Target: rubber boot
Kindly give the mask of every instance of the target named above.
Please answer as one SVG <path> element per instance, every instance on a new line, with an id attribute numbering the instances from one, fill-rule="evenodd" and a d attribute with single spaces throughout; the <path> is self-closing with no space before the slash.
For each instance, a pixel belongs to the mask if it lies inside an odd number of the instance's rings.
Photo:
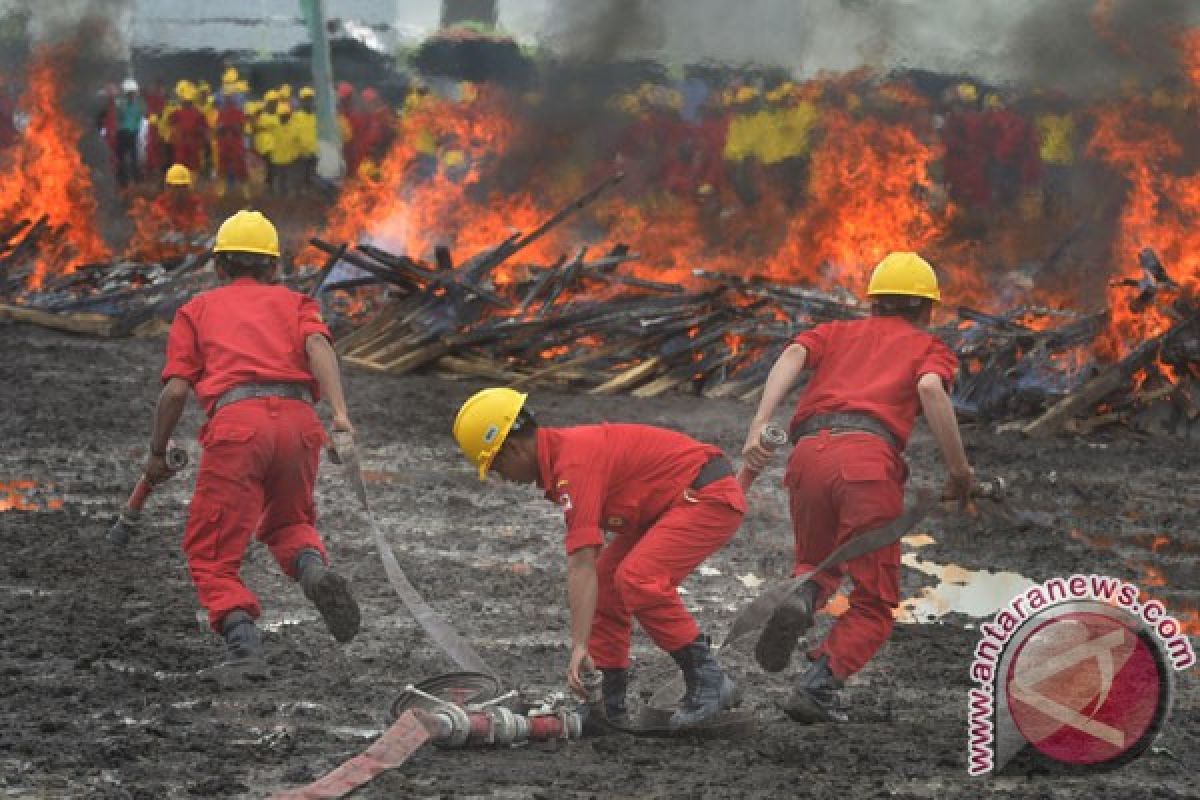
<path id="1" fill-rule="evenodd" d="M 601 668 L 603 678 L 602 691 L 607 719 L 611 722 L 621 725 L 627 724 L 628 716 L 626 700 L 629 672 L 627 668 Z"/>
<path id="2" fill-rule="evenodd" d="M 226 642 L 228 657 L 226 664 L 237 665 L 261 661 L 264 655 L 261 637 L 253 619 L 244 610 L 235 610 L 226 615 L 222 623 L 222 634 Z"/>
<path id="3" fill-rule="evenodd" d="M 344 643 L 352 640 L 359 630 L 361 618 L 359 608 L 345 579 L 327 566 L 319 552 L 313 549 L 305 549 L 297 556 L 295 562 L 297 579 L 307 599 L 317 608 L 330 632 L 337 641 Z"/>
<path id="4" fill-rule="evenodd" d="M 755 650 L 755 658 L 765 672 L 776 673 L 785 669 L 800 638 L 813 624 L 819 587 L 811 581 L 804 584 L 775 609 L 759 637 Z"/>
<path id="5" fill-rule="evenodd" d="M 708 637 L 701 635 L 693 643 L 670 654 L 682 671 L 686 690 L 679 707 L 668 721 L 672 731 L 699 725 L 723 710 L 733 707 L 739 699 L 736 685 L 724 672 L 713 655 Z"/>
<path id="6" fill-rule="evenodd" d="M 844 722 L 848 718 L 844 710 L 838 690 L 842 687 L 842 682 L 835 677 L 828 663 L 828 655 L 823 654 L 815 661 L 811 662 L 806 671 L 800 675 L 792 693 L 782 708 L 792 720 L 802 724 L 809 724 L 833 722 Z"/>

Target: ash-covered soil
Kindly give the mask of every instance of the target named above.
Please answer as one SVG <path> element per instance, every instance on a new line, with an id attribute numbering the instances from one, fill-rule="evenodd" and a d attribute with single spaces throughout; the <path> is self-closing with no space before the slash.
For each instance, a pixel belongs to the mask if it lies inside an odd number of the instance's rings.
<path id="1" fill-rule="evenodd" d="M 321 526 L 336 562 L 353 580 L 364 610 L 364 631 L 352 644 L 339 647 L 261 546 L 252 547 L 242 574 L 263 601 L 269 669 L 265 679 L 225 686 L 207 669 L 222 658 L 222 646 L 201 621 L 179 545 L 193 474 L 187 471 L 151 499 L 147 531 L 122 552 L 113 552 L 102 538 L 141 465 L 161 360 L 162 340 L 96 341 L 11 325 L 0 328 L 5 354 L 0 364 L 0 481 L 35 480 L 41 489 L 23 491 L 22 505 L 38 509 L 0 512 L 0 789 L 6 797 L 259 797 L 309 781 L 366 747 L 386 724 L 389 704 L 407 683 L 454 669 L 419 630 L 391 590 L 351 495 L 335 468 L 325 463 L 319 483 Z M 787 678 L 763 676 L 744 653 L 726 657 L 758 715 L 758 732 L 736 741 L 598 739 L 563 746 L 465 752 L 425 749 L 404 767 L 381 776 L 355 797 L 1012 797 L 1200 797 L 1200 695 L 1194 673 L 1180 675 L 1173 715 L 1154 752 L 1104 777 L 1022 776 L 979 781 L 965 775 L 968 662 L 978 635 L 970 618 L 951 614 L 935 624 L 899 624 L 891 642 L 851 684 L 852 723 L 804 728 L 791 724 L 775 706 L 788 692 Z M 567 626 L 560 517 L 534 490 L 476 483 L 447 432 L 453 413 L 477 384 L 349 373 L 349 393 L 377 513 L 413 582 L 515 687 L 535 693 L 561 688 Z M 978 470 L 1010 480 L 1015 495 L 1006 514 L 985 505 L 978 520 L 940 513 L 920 528 L 935 540 L 917 552 L 927 562 L 1017 572 L 1035 581 L 1083 570 L 1167 584 L 1152 590 L 1173 608 L 1197 607 L 1200 536 L 1195 443 L 1119 436 L 1035 442 L 968 429 L 966 439 Z M 754 489 L 747 523 L 735 541 L 708 564 L 720 573 L 692 576 L 686 599 L 712 634 L 721 635 L 737 607 L 754 593 L 738 577 L 777 578 L 790 565 L 790 535 L 777 466 Z M 607 418 L 672 426 L 736 452 L 751 408 L 743 404 L 678 396 L 647 400 L 538 393 L 533 401 L 544 423 L 567 425 Z M 639 633 L 636 638 L 637 685 L 649 689 L 675 668 Z M 939 485 L 941 475 L 931 440 L 921 433 L 910 449 L 914 487 Z M 199 413 L 192 405 L 179 432 L 196 462 Z M 918 596 L 935 578 L 907 567 L 902 573 L 906 597 Z"/>

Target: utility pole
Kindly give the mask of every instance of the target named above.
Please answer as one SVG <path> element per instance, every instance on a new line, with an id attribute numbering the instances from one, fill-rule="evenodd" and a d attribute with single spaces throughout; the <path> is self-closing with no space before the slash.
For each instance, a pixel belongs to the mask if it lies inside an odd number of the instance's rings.
<path id="1" fill-rule="evenodd" d="M 334 92 L 331 55 L 327 32 L 324 0 L 300 0 L 301 8 L 310 30 L 311 48 L 311 65 L 316 104 L 318 141 L 317 150 L 317 174 L 324 180 L 335 181 L 342 177 L 344 170 L 341 136 L 337 122 L 336 101 Z"/>

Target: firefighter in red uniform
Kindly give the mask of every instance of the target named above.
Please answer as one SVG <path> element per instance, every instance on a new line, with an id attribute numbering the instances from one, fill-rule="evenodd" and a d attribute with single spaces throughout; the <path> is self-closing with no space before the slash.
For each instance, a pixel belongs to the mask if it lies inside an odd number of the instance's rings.
<path id="1" fill-rule="evenodd" d="M 805 367 L 814 372 L 798 403 L 789 431 L 795 445 L 785 476 L 796 543 L 795 575 L 808 573 L 835 548 L 856 535 L 888 523 L 900 515 L 908 470 L 902 454 L 918 413 L 923 412 L 948 467 L 947 494 L 966 504 L 974 480 L 962 445 L 948 393 L 958 362 L 944 343 L 923 329 L 940 294 L 934 270 L 915 253 L 892 253 L 876 267 L 868 287 L 873 313 L 867 319 L 826 323 L 801 334 L 773 366 L 743 451 L 747 467 L 762 469 L 770 455 L 759 443 L 759 434 Z M 823 642 L 808 654 L 809 662 L 783 709 L 796 721 L 810 723 L 845 718 L 836 691 L 848 677 L 861 669 L 889 637 L 898 600 L 899 542 L 848 562 L 842 569 L 855 582 L 847 611 L 838 619 Z M 759 640 L 755 654 L 762 668 L 773 673 L 785 669 L 801 634 L 811 626 L 813 615 L 839 587 L 841 573 L 820 573 L 773 613 Z"/>
<path id="2" fill-rule="evenodd" d="M 142 198 L 135 198 L 131 207 L 131 216 L 134 220 L 135 230 L 129 246 L 129 252 L 139 258 L 150 260 L 172 259 L 204 251 L 207 245 L 200 241 L 200 236 L 209 230 L 209 218 L 202 198 L 194 189 L 191 171 L 181 164 L 174 164 L 166 171 L 165 190 L 150 204 Z"/>
<path id="3" fill-rule="evenodd" d="M 217 118 L 217 166 L 218 180 L 224 182 L 224 188 L 232 189 L 234 185 L 241 186 L 244 194 L 247 187 L 248 174 L 246 161 L 245 134 L 247 119 L 234 96 L 225 96 L 221 102 L 221 108 Z"/>
<path id="4" fill-rule="evenodd" d="M 360 612 L 345 579 L 328 567 L 325 547 L 315 528 L 314 482 L 325 431 L 312 405 L 323 393 L 332 405 L 332 429 L 352 432 L 330 335 L 314 300 L 271 283 L 280 253 L 275 227 L 258 212 L 241 211 L 226 220 L 217 232 L 215 247 L 218 273 L 228 284 L 193 298 L 177 312 L 168 340 L 163 390 L 158 403 L 145 475 L 154 484 L 171 476 L 163 454 L 192 388 L 209 418 L 200 435 L 204 449 L 183 542 L 192 578 L 213 629 L 224 636 L 232 663 L 260 660 L 263 646 L 254 621 L 262 612 L 257 597 L 240 581 L 239 572 L 245 550 L 254 535 L 266 545 L 284 573 L 299 582 L 306 597 L 315 605 L 336 640 L 348 642 L 359 630 Z"/>
<path id="5" fill-rule="evenodd" d="M 181 106 L 172 112 L 168 121 L 170 126 L 174 160 L 186 166 L 195 174 L 203 167 L 205 150 L 208 146 L 209 124 L 204 112 L 196 107 L 197 91 L 189 82 L 181 82 L 182 86 L 177 91 Z"/>
<path id="6" fill-rule="evenodd" d="M 509 481 L 537 485 L 564 510 L 572 645 L 567 680 L 573 691 L 583 694 L 582 673 L 598 667 L 602 671 L 604 700 L 610 720 L 624 716 L 633 618 L 682 669 L 687 691 L 670 721 L 673 729 L 695 725 L 737 702 L 737 688 L 716 661 L 709 642 L 679 599 L 677 587 L 693 571 L 734 536 L 746 510 L 744 497 L 727 458 L 716 448 L 674 431 L 642 425 L 610 424 L 540 429 L 524 406 L 526 395 L 510 389 L 485 389 L 465 401 L 454 422 L 453 435 L 483 479 L 490 468 Z M 606 545 L 602 529 L 615 534 Z"/>

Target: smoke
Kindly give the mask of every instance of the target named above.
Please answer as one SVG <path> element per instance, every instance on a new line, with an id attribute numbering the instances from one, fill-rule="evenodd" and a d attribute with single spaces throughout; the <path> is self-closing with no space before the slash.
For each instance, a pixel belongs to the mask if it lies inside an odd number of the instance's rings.
<path id="1" fill-rule="evenodd" d="M 911 68 L 976 75 L 991 82 L 1050 86 L 1078 93 L 1105 91 L 1129 76 L 1148 84 L 1178 74 L 1177 56 L 1170 39 L 1173 33 L 1200 22 L 1200 2 L 1193 0 L 988 0 L 949 2 L 943 0 L 568 0 L 551 4 L 541 39 L 568 59 L 657 58 L 678 63 L 706 61 L 786 67 L 803 78 L 824 71 L 846 71 L 865 65 L 884 70 Z"/>
<path id="2" fill-rule="evenodd" d="M 549 18 L 542 34 L 544 40 L 571 60 L 590 62 L 614 61 L 659 52 L 665 43 L 665 25 L 668 15 L 664 13 L 659 0 L 565 0 L 554 5 L 554 12 Z"/>
<path id="3" fill-rule="evenodd" d="M 131 28 L 133 0 L 10 0 L 0 3 L 0 12 L 12 20 L 23 20 L 27 50 L 22 55 L 47 48 L 59 48 L 55 54 L 64 111 L 79 122 L 84 133 L 79 145 L 84 161 L 90 168 L 97 200 L 102 208 L 114 207 L 115 192 L 105 143 L 94 131 L 94 122 L 102 106 L 98 92 L 107 84 L 119 82 L 128 73 L 131 51 L 128 32 Z"/>

